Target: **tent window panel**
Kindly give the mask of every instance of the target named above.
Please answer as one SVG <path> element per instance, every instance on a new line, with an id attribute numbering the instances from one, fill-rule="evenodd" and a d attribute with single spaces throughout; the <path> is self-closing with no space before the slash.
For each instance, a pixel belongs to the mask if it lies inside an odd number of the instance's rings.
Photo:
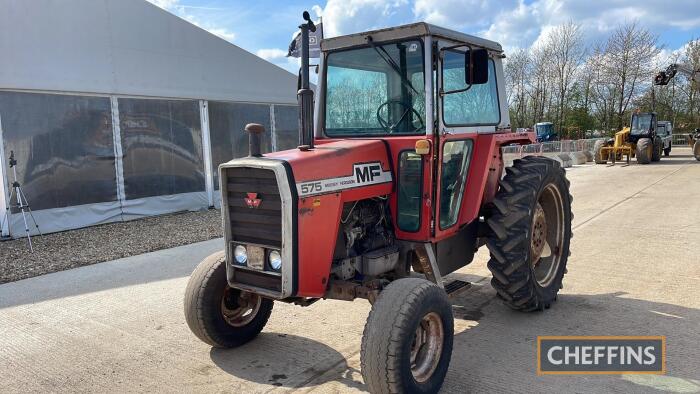
<path id="1" fill-rule="evenodd" d="M 275 122 L 275 129 L 277 148 L 278 151 L 296 148 L 299 144 L 298 118 L 299 114 L 298 106 L 290 106 L 276 105 L 274 110 Z"/>
<path id="2" fill-rule="evenodd" d="M 119 98 L 120 131 L 124 156 L 123 163 L 126 199 L 134 199 L 155 196 L 205 191 L 201 126 L 198 101 Z"/>
<path id="3" fill-rule="evenodd" d="M 67 95 L 11 92 L 0 92 L 0 121 L 2 126 L 5 152 L 8 157 L 12 150 L 18 163 L 16 167 L 19 182 L 33 210 L 38 210 L 112 201 L 117 201 L 111 106 L 109 98 Z M 12 172 L 6 163 L 7 157 L 1 159 L 6 171 L 5 185 L 8 190 L 13 180 Z"/>
<path id="4" fill-rule="evenodd" d="M 244 129 L 247 123 L 260 123 L 266 128 L 262 138 L 262 153 L 271 152 L 271 143 L 270 106 L 262 104 L 252 104 L 225 102 L 209 101 L 209 124 L 215 189 L 219 190 L 218 166 L 232 159 L 248 156 L 248 136 Z"/>

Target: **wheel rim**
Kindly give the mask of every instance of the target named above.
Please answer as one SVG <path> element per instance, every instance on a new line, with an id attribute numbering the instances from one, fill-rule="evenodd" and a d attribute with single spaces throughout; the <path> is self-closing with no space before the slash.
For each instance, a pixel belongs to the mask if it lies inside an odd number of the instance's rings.
<path id="1" fill-rule="evenodd" d="M 564 220 L 563 201 L 560 191 L 555 185 L 550 183 L 544 189 L 538 199 L 532 221 L 530 254 L 532 267 L 538 284 L 543 287 L 549 286 L 556 276 L 562 259 Z"/>
<path id="2" fill-rule="evenodd" d="M 442 321 L 439 315 L 434 312 L 430 312 L 422 318 L 416 330 L 411 348 L 411 371 L 414 378 L 417 382 L 422 383 L 428 380 L 432 375 L 437 367 L 441 357 L 444 338 L 444 333 Z"/>
<path id="3" fill-rule="evenodd" d="M 262 298 L 255 294 L 231 288 L 227 286 L 224 292 L 221 303 L 221 309 L 222 315 L 226 323 L 234 327 L 240 327 L 249 324 L 256 316 L 261 306 Z"/>

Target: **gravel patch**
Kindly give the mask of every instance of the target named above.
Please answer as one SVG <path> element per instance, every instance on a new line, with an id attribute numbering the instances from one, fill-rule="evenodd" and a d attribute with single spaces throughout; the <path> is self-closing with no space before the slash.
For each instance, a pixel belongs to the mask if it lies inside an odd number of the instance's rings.
<path id="1" fill-rule="evenodd" d="M 206 211 L 186 212 L 147 218 L 125 222 L 112 223 L 75 230 L 32 237 L 34 253 L 30 253 L 26 238 L 0 242 L 0 284 L 19 280 L 45 274 L 168 248 L 207 240 L 223 236 L 222 232 L 220 211 L 211 209 Z"/>

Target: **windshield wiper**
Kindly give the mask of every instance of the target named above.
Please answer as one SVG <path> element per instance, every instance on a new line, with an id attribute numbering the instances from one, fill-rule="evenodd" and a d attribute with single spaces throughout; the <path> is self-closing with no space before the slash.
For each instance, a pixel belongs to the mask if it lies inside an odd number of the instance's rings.
<path id="1" fill-rule="evenodd" d="M 383 47 L 378 48 L 370 35 L 367 39 L 369 44 L 386 63 L 399 75 L 401 82 L 404 86 L 413 90 L 416 94 L 420 96 L 420 93 L 415 89 L 411 83 L 401 71 L 400 68 L 393 59 Z"/>

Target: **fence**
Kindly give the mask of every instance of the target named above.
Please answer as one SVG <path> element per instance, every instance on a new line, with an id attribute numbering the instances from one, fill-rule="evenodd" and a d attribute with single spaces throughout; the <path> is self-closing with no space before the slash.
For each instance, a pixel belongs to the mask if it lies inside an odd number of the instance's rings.
<path id="1" fill-rule="evenodd" d="M 672 146 L 688 146 L 689 144 L 689 140 L 690 134 L 684 133 L 682 134 L 673 134 L 672 137 Z"/>
<path id="2" fill-rule="evenodd" d="M 501 148 L 503 154 L 507 154 L 520 156 L 533 155 L 556 154 L 561 153 L 588 152 L 593 153 L 594 145 L 597 140 L 605 140 L 602 138 L 595 138 L 593 139 L 571 140 L 540 143 L 525 145 L 519 145 L 505 146 Z"/>

